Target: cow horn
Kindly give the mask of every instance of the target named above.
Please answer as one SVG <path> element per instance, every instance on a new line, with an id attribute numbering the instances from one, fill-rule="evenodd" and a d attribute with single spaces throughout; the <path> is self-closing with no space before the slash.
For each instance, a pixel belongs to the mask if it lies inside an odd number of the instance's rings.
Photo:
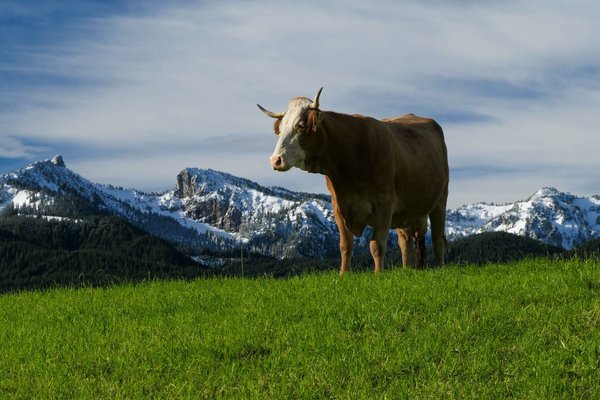
<path id="1" fill-rule="evenodd" d="M 278 119 L 283 117 L 285 114 L 285 112 L 276 113 L 274 112 L 269 111 L 262 107 L 261 105 L 257 104 L 260 110 L 270 117 Z"/>
<path id="2" fill-rule="evenodd" d="M 317 93 L 313 102 L 310 106 L 311 109 L 318 109 L 319 107 L 319 101 L 320 95 L 323 89 L 323 87 L 321 87 Z"/>

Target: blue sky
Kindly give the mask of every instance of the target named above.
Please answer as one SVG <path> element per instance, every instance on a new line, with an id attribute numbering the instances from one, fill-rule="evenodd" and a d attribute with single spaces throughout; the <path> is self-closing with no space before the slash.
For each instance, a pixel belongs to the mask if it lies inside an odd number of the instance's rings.
<path id="1" fill-rule="evenodd" d="M 285 110 L 288 99 L 301 95 L 311 97 L 323 85 L 322 109 L 384 117 L 412 112 L 436 118 L 444 128 L 450 156 L 451 172 L 450 207 L 476 201 L 505 202 L 525 198 L 544 185 L 579 194 L 600 194 L 599 128 L 600 124 L 600 3 L 592 1 L 373 1 L 314 1 L 198 2 L 44 1 L 3 1 L 0 5 L 0 174 L 61 153 L 68 167 L 95 181 L 149 190 L 164 190 L 173 187 L 176 173 L 189 166 L 222 170 L 266 184 L 307 191 L 326 192 L 322 177 L 295 170 L 284 174 L 271 171 L 267 161 L 276 143 L 271 121 L 254 106 L 257 102 L 272 110 Z"/>

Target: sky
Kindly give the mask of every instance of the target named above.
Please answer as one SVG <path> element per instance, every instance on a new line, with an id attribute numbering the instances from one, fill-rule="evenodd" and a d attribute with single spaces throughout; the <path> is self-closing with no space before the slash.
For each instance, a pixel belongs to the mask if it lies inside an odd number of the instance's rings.
<path id="1" fill-rule="evenodd" d="M 272 172 L 268 161 L 276 142 L 271 120 L 258 110 L 256 102 L 273 111 L 285 111 L 288 100 L 299 95 L 312 98 L 322 85 L 321 109 L 383 118 L 411 112 L 436 119 L 444 128 L 451 173 L 449 208 L 480 201 L 503 203 L 525 199 L 541 187 L 551 186 L 580 195 L 600 194 L 600 2 L 539 0 L 523 1 L 499 0 L 327 1 L 43 1 L 3 0 L 0 4 L 0 175 L 61 153 L 68 167 L 92 181 L 151 191 L 173 189 L 176 175 L 185 167 L 213 168 L 261 183 L 310 192 L 327 192 L 323 177 L 295 169 L 285 173 Z"/>

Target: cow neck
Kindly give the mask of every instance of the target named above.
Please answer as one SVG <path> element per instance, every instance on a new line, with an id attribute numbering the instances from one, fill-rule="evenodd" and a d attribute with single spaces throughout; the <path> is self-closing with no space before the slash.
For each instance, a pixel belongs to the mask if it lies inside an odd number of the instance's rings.
<path id="1" fill-rule="evenodd" d="M 353 179 L 353 171 L 357 166 L 356 153 L 357 155 L 357 132 L 352 129 L 348 129 L 348 126 L 353 126 L 352 121 L 353 117 L 349 115 L 332 112 L 325 112 L 320 124 L 319 133 L 323 133 L 325 137 L 320 165 L 321 167 L 319 172 L 329 177 L 336 191 L 340 190 L 344 190 L 344 183 Z"/>

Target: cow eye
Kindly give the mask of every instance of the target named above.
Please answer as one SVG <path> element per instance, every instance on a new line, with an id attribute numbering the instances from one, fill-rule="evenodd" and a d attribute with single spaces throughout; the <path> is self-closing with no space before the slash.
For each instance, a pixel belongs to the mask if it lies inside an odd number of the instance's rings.
<path id="1" fill-rule="evenodd" d="M 300 121 L 297 126 L 298 126 L 298 128 L 304 129 L 305 127 L 305 123 L 304 121 Z"/>

